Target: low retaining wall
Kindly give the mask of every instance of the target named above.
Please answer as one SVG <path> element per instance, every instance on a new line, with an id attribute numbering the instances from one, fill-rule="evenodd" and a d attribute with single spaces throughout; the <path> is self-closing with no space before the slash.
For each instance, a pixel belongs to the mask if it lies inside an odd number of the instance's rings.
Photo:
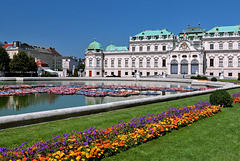
<path id="1" fill-rule="evenodd" d="M 15 81 L 19 82 L 28 81 L 137 81 L 142 82 L 140 81 L 157 82 L 169 82 L 184 83 L 188 83 L 193 85 L 194 86 L 199 86 L 218 87 L 222 87 L 226 85 L 228 83 L 226 82 L 217 82 L 205 81 L 190 79 L 186 79 L 160 78 L 128 78 L 110 77 L 68 77 L 0 77 L 0 81 Z"/>
<path id="2" fill-rule="evenodd" d="M 212 90 L 198 91 L 171 95 L 163 96 L 157 96 L 148 98 L 144 98 L 131 100 L 122 101 L 109 103 L 96 105 L 85 106 L 69 108 L 54 110 L 38 112 L 23 114 L 7 116 L 0 117 L 0 129 L 8 128 L 13 127 L 30 124 L 48 121 L 77 116 L 86 115 L 113 110 L 124 108 L 132 107 L 133 106 L 142 105 L 159 102 L 172 100 L 189 97 L 206 94 L 210 93 L 216 90 L 217 89 L 210 89 Z M 236 88 L 240 88 L 240 85 L 232 85 L 234 86 L 219 88 L 221 89 L 225 89 L 227 90 Z"/>

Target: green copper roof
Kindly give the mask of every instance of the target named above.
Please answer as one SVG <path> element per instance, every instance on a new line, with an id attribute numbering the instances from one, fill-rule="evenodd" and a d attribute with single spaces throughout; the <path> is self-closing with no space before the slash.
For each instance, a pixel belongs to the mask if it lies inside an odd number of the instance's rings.
<path id="1" fill-rule="evenodd" d="M 105 50 L 108 51 L 110 51 L 116 47 L 116 46 L 111 43 L 109 46 L 107 46 Z"/>
<path id="2" fill-rule="evenodd" d="M 160 30 L 147 30 L 143 31 L 140 33 L 132 37 L 145 36 L 152 36 L 165 35 L 169 35 L 173 34 L 174 35 L 171 31 L 170 33 L 167 29 L 164 29 Z"/>
<path id="3" fill-rule="evenodd" d="M 207 32 L 205 30 L 200 27 L 189 27 L 185 30 L 184 30 L 179 34 L 182 34 L 187 33 L 185 34 L 190 33 L 200 33 Z"/>
<path id="4" fill-rule="evenodd" d="M 111 45 L 107 46 L 105 50 L 106 51 L 127 51 L 128 50 L 127 46 L 116 46 L 111 43 Z"/>
<path id="5" fill-rule="evenodd" d="M 215 27 L 208 31 L 209 33 L 222 32 L 229 32 L 240 31 L 240 26 L 219 26 Z"/>
<path id="6" fill-rule="evenodd" d="M 94 43 L 93 41 L 88 47 L 88 50 L 94 50 L 99 49 L 103 49 L 101 44 L 96 41 L 96 39 L 94 39 Z"/>

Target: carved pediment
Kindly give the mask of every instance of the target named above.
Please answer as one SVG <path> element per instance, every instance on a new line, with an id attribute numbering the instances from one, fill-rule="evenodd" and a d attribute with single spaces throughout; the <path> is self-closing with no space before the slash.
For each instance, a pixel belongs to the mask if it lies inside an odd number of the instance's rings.
<path id="1" fill-rule="evenodd" d="M 178 47 L 177 45 L 173 51 L 196 51 L 196 50 L 192 44 L 188 41 L 186 40 L 181 41 L 178 45 Z"/>

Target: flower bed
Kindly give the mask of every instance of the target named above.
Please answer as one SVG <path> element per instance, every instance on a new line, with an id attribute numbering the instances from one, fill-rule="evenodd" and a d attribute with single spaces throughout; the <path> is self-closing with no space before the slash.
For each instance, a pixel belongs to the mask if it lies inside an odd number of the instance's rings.
<path id="1" fill-rule="evenodd" d="M 9 149 L 5 147 L 0 148 L 0 160 L 55 160 L 53 159 L 62 160 L 88 160 L 99 159 L 106 157 L 123 150 L 127 150 L 127 149 L 156 138 L 162 136 L 171 131 L 189 125 L 198 120 L 204 118 L 209 117 L 219 112 L 222 108 L 218 106 L 211 106 L 209 102 L 203 101 L 191 106 L 180 108 L 171 108 L 167 111 L 156 115 L 150 114 L 143 116 L 137 116 L 128 122 L 119 121 L 117 125 L 112 125 L 112 127 L 103 129 L 91 127 L 87 130 L 78 132 L 74 132 L 70 134 L 64 134 L 62 137 L 54 135 L 52 140 L 42 141 L 36 143 L 29 147 L 25 147 L 26 142 L 20 146 L 13 149 Z"/>
<path id="2" fill-rule="evenodd" d="M 239 93 L 235 93 L 231 95 L 234 100 L 233 99 L 233 103 L 240 103 L 240 91 Z"/>

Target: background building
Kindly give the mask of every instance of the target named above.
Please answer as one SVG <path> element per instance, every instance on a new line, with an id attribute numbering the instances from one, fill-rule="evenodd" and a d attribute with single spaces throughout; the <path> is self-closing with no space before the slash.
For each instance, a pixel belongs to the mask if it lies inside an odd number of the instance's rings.
<path id="1" fill-rule="evenodd" d="M 9 55 L 10 59 L 13 59 L 13 56 L 19 53 L 19 51 L 25 51 L 27 55 L 32 57 L 36 59 L 39 59 L 48 64 L 49 68 L 56 70 L 58 69 L 62 69 L 62 55 L 58 53 L 55 49 L 56 48 L 47 48 L 35 46 L 29 45 L 26 43 L 22 43 L 19 41 L 13 41 L 13 43 L 8 44 L 4 44 L 3 46 L 6 50 Z"/>
<path id="2" fill-rule="evenodd" d="M 79 64 L 76 58 L 69 56 L 65 57 L 62 57 L 62 67 L 63 69 L 67 69 L 71 71 L 72 70 L 78 67 L 78 63 Z"/>
<path id="3" fill-rule="evenodd" d="M 164 73 L 173 77 L 197 75 L 197 74 L 218 77 L 223 70 L 224 77 L 237 78 L 240 74 L 240 26 L 221 26 L 215 27 L 208 31 L 201 28 L 199 23 L 199 27 L 190 27 L 190 26 L 178 35 L 176 35 L 166 29 L 158 30 L 146 30 L 129 38 L 129 48 L 126 46 L 118 46 L 111 44 L 104 50 L 100 43 L 95 40 L 88 47 L 85 53 L 86 65 L 85 71 L 87 77 L 113 76 L 132 77 L 136 75 L 138 70 L 143 77 L 161 75 Z"/>

